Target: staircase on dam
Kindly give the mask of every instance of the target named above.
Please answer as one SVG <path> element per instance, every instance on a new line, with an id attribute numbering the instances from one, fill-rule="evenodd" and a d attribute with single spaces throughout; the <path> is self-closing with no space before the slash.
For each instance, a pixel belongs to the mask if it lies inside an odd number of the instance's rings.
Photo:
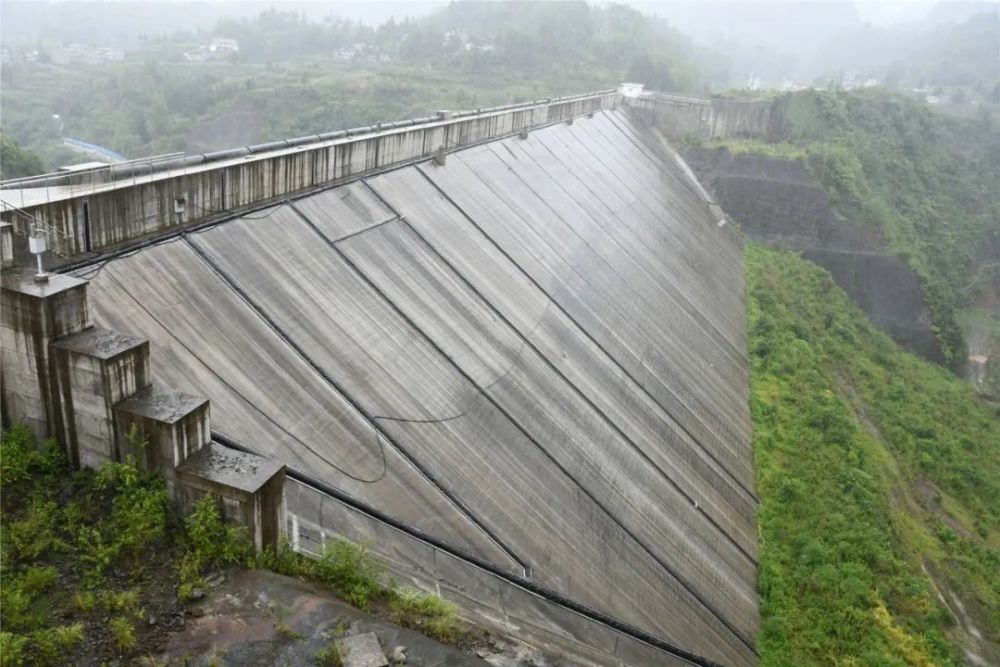
<path id="1" fill-rule="evenodd" d="M 312 486 L 292 482 L 286 487 L 289 535 L 295 548 L 315 552 L 333 535 L 356 539 L 358 522 L 368 522 L 364 539 L 405 581 L 428 582 L 510 634 L 522 633 L 594 664 L 754 664 L 758 616 L 756 531 L 741 240 L 723 225 L 678 157 L 614 92 L 390 127 L 164 167 L 118 180 L 93 175 L 90 182 L 34 183 L 0 191 L 15 226 L 37 218 L 58 229 L 65 274 L 88 281 L 90 314 L 98 326 L 145 337 L 159 378 L 178 391 L 210 398 L 216 436 L 278 461 L 373 511 L 349 514 Z M 395 537 L 398 532 L 427 539 L 409 549 Z M 546 604 L 574 613 L 558 621 Z"/>

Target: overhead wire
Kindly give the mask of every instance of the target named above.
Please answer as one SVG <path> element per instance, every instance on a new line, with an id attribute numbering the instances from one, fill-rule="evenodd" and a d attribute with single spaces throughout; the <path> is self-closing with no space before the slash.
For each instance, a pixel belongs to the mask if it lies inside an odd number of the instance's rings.
<path id="1" fill-rule="evenodd" d="M 148 308 L 111 272 L 106 275 L 148 316 L 188 353 L 229 389 L 253 409 L 287 436 L 328 465 L 350 479 L 362 484 L 373 484 L 383 480 L 387 473 L 387 458 L 380 434 L 375 429 L 376 441 L 381 461 L 381 472 L 374 478 L 364 478 L 350 472 L 339 466 L 317 450 L 294 434 L 289 431 L 252 401 L 242 392 L 219 373 L 178 336 L 158 317 Z"/>

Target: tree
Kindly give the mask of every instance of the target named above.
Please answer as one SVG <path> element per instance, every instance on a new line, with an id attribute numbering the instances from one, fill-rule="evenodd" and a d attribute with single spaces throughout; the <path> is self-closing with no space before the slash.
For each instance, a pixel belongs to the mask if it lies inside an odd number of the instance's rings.
<path id="1" fill-rule="evenodd" d="M 0 178 L 5 180 L 35 175 L 45 172 L 44 166 L 40 158 L 35 154 L 22 148 L 15 142 L 4 135 L 0 135 Z"/>

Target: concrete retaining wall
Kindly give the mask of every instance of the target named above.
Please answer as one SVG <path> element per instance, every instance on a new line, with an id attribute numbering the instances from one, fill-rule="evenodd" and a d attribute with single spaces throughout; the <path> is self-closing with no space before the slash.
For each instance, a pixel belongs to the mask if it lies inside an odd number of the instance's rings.
<path id="1" fill-rule="evenodd" d="M 490 627 L 543 649 L 550 654 L 562 656 L 566 664 L 611 666 L 644 665 L 676 666 L 702 664 L 671 654 L 550 600 L 399 529 L 295 479 L 288 478 L 286 484 L 289 540 L 297 551 L 314 556 L 322 554 L 327 540 L 338 538 L 366 545 L 373 554 L 388 567 L 390 574 L 400 583 L 436 593 L 456 604 L 461 616 L 483 627 Z"/>
<path id="2" fill-rule="evenodd" d="M 672 139 L 681 139 L 689 137 L 698 137 L 708 139 L 734 137 L 750 137 L 773 138 L 781 132 L 780 114 L 776 114 L 772 100 L 750 100 L 712 99 L 682 96 L 663 93 L 647 93 L 628 100 L 628 104 L 645 115 L 647 121 Z"/>
<path id="3" fill-rule="evenodd" d="M 873 324 L 887 333 L 902 346 L 935 363 L 943 363 L 944 359 L 932 332 L 930 312 L 923 299 L 923 291 L 919 278 L 903 259 L 886 249 L 886 244 L 875 229 L 846 219 L 832 208 L 826 191 L 801 161 L 750 155 L 735 155 L 725 150 L 713 150 L 691 147 L 684 156 L 728 215 L 738 222 L 750 238 L 783 248 L 801 251 L 806 258 L 828 270 L 835 281 L 866 314 Z"/>
<path id="4" fill-rule="evenodd" d="M 29 227 L 38 220 L 49 228 L 49 248 L 64 259 L 105 249 L 148 235 L 214 218 L 403 164 L 430 158 L 442 151 L 451 151 L 614 107 L 621 101 L 615 90 L 591 94 L 493 110 L 460 117 L 443 117 L 403 127 L 379 126 L 333 133 L 330 139 L 288 147 L 290 142 L 276 142 L 265 146 L 229 151 L 210 161 L 170 168 L 176 161 L 148 166 L 147 173 L 137 173 L 123 181 L 82 183 L 70 181 L 36 179 L 3 184 L 4 219 L 16 225 L 15 254 L 23 254 Z"/>

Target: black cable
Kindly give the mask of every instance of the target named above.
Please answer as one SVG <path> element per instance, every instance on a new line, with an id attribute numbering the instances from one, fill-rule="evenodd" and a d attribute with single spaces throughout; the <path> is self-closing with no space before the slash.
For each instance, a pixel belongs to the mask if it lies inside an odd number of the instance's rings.
<path id="1" fill-rule="evenodd" d="M 621 438 L 648 464 L 707 521 L 725 537 L 738 553 L 756 567 L 758 561 L 750 554 L 687 492 L 640 447 L 600 408 L 550 361 L 547 357 L 529 341 L 542 322 L 552 304 L 552 300 L 547 300 L 544 314 L 526 334 L 521 334 L 520 330 L 501 312 L 446 258 L 410 223 L 401 216 L 400 221 L 450 270 L 512 331 L 520 337 L 522 342 L 518 357 L 522 354 L 525 348 L 530 346 L 533 352 L 564 382 Z M 391 211 L 391 206 L 369 183 L 364 183 Z M 487 392 L 499 379 L 482 388 L 483 393 Z M 728 475 L 728 471 L 722 468 L 722 472 Z"/>
<path id="2" fill-rule="evenodd" d="M 290 432 L 253 402 L 217 372 L 169 328 L 149 309 L 127 289 L 121 281 L 111 271 L 108 275 L 129 298 L 195 359 L 200 363 L 214 376 L 248 405 L 285 434 L 328 465 L 350 479 L 363 484 L 373 484 L 382 480 L 387 475 L 387 459 L 380 433 L 375 429 L 376 440 L 381 460 L 381 472 L 376 478 L 366 479 L 350 473 L 328 459 L 324 455 Z"/>
<path id="3" fill-rule="evenodd" d="M 363 417 L 371 423 L 372 427 L 390 443 L 400 455 L 416 469 L 422 476 L 454 505 L 469 521 L 483 532 L 497 547 L 526 572 L 530 569 L 525 561 L 519 557 L 458 498 L 458 496 L 442 485 L 437 478 L 387 432 L 382 433 L 363 406 L 352 396 L 321 366 L 267 313 L 254 301 L 246 291 L 207 254 L 205 250 L 184 236 L 183 240 L 193 251 L 225 285 L 242 299 L 249 308 L 274 331 L 277 336 Z"/>
<path id="4" fill-rule="evenodd" d="M 524 577 L 519 576 L 459 547 L 453 546 L 370 505 L 294 468 L 286 467 L 287 477 L 354 510 L 457 559 L 489 574 L 504 582 L 532 593 L 547 601 L 581 616 L 601 626 L 608 627 L 641 643 L 700 667 L 724 667 L 718 663 L 681 648 L 609 615 L 580 603 Z M 223 446 L 253 455 L 260 454 L 222 434 L 212 431 L 212 440 Z"/>

